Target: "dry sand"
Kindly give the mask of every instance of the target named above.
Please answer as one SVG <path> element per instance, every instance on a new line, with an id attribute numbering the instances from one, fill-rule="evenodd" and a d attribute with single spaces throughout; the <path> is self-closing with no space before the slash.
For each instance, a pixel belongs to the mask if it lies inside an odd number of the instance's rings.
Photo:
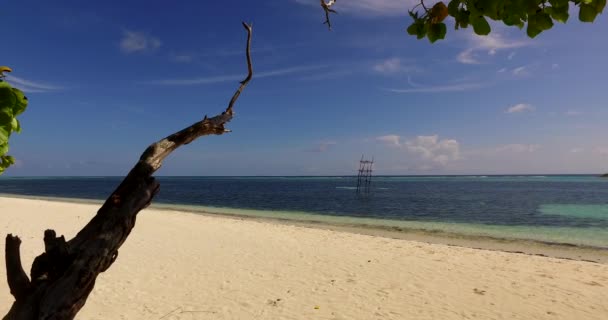
<path id="1" fill-rule="evenodd" d="M 122 248 L 115 264 L 99 277 L 95 288 L 77 319 L 441 319 L 608 319 L 608 264 L 603 264 L 433 244 L 244 219 L 208 216 L 173 211 L 148 209 L 140 213 L 136 227 Z M 42 235 L 45 229 L 52 228 L 70 239 L 92 217 L 99 206 L 93 205 L 0 197 L 0 226 L 3 234 L 12 233 L 22 237 L 22 260 L 27 271 L 35 256 L 43 251 Z M 0 285 L 0 315 L 5 314 L 13 300 L 4 279 Z M 0 277 L 7 276 L 2 262 Z"/>

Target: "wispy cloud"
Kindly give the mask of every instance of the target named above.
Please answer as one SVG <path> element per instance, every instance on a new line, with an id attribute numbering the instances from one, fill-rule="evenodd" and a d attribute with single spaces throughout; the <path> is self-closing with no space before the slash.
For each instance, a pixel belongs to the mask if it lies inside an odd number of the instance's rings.
<path id="1" fill-rule="evenodd" d="M 351 1 L 337 2 L 332 8 L 340 12 L 350 13 L 365 16 L 406 16 L 409 9 L 410 9 L 420 2 L 416 0 L 353 0 Z M 308 5 L 320 7 L 320 2 L 317 0 L 292 0 L 298 3 Z"/>
<path id="2" fill-rule="evenodd" d="M 521 67 L 514 68 L 512 72 L 513 75 L 516 76 L 526 76 L 530 74 L 527 67 L 525 66 L 519 66 Z"/>
<path id="3" fill-rule="evenodd" d="M 476 56 L 475 49 L 476 48 L 470 48 L 460 52 L 457 56 L 457 61 L 463 64 L 479 64 L 481 63 Z"/>
<path id="4" fill-rule="evenodd" d="M 535 109 L 535 107 L 529 104 L 521 103 L 519 104 L 517 104 L 510 107 L 505 110 L 505 113 L 511 114 L 516 113 L 520 113 L 528 111 L 534 111 Z"/>
<path id="5" fill-rule="evenodd" d="M 315 152 L 320 153 L 328 151 L 330 148 L 338 144 L 337 143 L 336 141 L 324 141 L 322 142 L 321 142 L 313 148 L 306 150 L 308 152 Z"/>
<path id="6" fill-rule="evenodd" d="M 468 33 L 468 40 L 470 44 L 468 48 L 461 52 L 457 56 L 457 61 L 464 64 L 479 64 L 483 62 L 479 60 L 478 53 L 483 52 L 491 56 L 495 55 L 499 50 L 512 49 L 523 47 L 530 45 L 528 41 L 508 39 L 499 32 L 494 30 L 492 33 L 486 36 L 479 36 L 472 33 Z M 513 51 L 507 58 L 511 60 L 515 54 Z"/>
<path id="7" fill-rule="evenodd" d="M 564 111 L 564 115 L 569 116 L 579 116 L 583 114 L 581 111 L 575 110 L 569 110 L 565 112 Z"/>
<path id="8" fill-rule="evenodd" d="M 233 81 L 239 81 L 243 79 L 243 74 L 234 75 L 214 76 L 201 77 L 188 79 L 170 79 L 146 81 L 143 83 L 147 84 L 173 86 L 182 86 L 199 85 L 219 83 Z M 279 69 L 269 71 L 257 72 L 254 75 L 256 79 L 262 78 L 282 76 L 291 74 L 300 73 L 326 68 L 326 65 L 318 65 L 316 66 L 302 66 Z"/>
<path id="9" fill-rule="evenodd" d="M 64 89 L 63 87 L 58 86 L 45 83 L 39 82 L 30 81 L 25 79 L 10 75 L 6 75 L 6 80 L 11 84 L 23 91 L 27 93 L 40 93 L 56 91 Z"/>
<path id="10" fill-rule="evenodd" d="M 401 59 L 397 58 L 388 58 L 377 63 L 373 65 L 372 69 L 378 73 L 387 75 L 392 74 L 404 72 L 410 72 L 419 71 L 420 69 L 419 67 L 410 65 L 403 65 Z"/>
<path id="11" fill-rule="evenodd" d="M 383 61 L 373 66 L 373 70 L 379 73 L 387 74 L 394 73 L 395 73 L 401 70 L 401 62 L 399 58 L 391 58 Z"/>
<path id="12" fill-rule="evenodd" d="M 304 76 L 301 77 L 297 80 L 308 81 L 316 81 L 323 80 L 340 78 L 351 75 L 357 72 L 356 70 L 350 69 L 338 69 L 336 70 L 331 70 Z"/>
<path id="13" fill-rule="evenodd" d="M 485 83 L 470 82 L 464 83 L 458 83 L 441 85 L 429 86 L 422 86 L 413 82 L 409 76 L 408 78 L 408 84 L 412 87 L 408 88 L 400 89 L 390 88 L 385 90 L 397 93 L 428 93 L 451 92 L 455 92 L 475 90 L 489 86 Z"/>
<path id="14" fill-rule="evenodd" d="M 123 32 L 123 36 L 120 42 L 120 48 L 123 52 L 128 53 L 142 52 L 151 51 L 158 49 L 162 44 L 160 39 L 145 34 L 140 32 L 126 30 Z"/>

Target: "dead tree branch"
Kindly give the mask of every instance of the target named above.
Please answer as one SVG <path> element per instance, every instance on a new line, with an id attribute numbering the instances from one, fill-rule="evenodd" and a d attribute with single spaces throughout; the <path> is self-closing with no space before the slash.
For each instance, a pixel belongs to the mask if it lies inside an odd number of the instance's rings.
<path id="1" fill-rule="evenodd" d="M 224 112 L 211 118 L 206 117 L 202 120 L 151 145 L 145 150 L 136 164 L 117 188 L 109 197 L 89 223 L 72 239 L 66 242 L 63 236 L 57 238 L 54 230 L 47 230 L 44 235 L 45 251 L 33 261 L 31 272 L 31 282 L 25 273 L 21 264 L 19 249 L 21 241 L 18 237 L 9 234 L 6 239 L 6 260 L 8 284 L 15 301 L 4 320 L 57 320 L 72 319 L 84 305 L 94 286 L 97 276 L 108 269 L 117 258 L 118 250 L 127 238 L 134 226 L 138 212 L 148 206 L 159 190 L 159 184 L 151 175 L 161 167 L 164 159 L 180 146 L 187 144 L 202 136 L 209 135 L 220 135 L 229 131 L 224 126 L 233 118 L 233 107 L 242 92 L 252 78 L 253 72 L 250 53 L 252 29 L 251 25 L 242 23 L 247 32 L 246 54 L 248 69 L 248 75 L 241 83 Z"/>
<path id="2" fill-rule="evenodd" d="M 326 4 L 325 0 L 320 0 L 321 6 L 323 9 L 325 13 L 326 19 L 324 23 L 322 24 L 326 24 L 328 25 L 328 29 L 331 30 L 331 28 L 330 13 L 334 13 L 337 14 L 337 11 L 336 11 L 330 8 L 335 4 L 336 0 L 329 0 Z"/>

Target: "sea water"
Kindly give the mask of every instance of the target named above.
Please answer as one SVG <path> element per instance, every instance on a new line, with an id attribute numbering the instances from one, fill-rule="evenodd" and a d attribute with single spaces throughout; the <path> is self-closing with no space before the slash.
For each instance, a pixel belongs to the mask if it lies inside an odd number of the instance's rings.
<path id="1" fill-rule="evenodd" d="M 343 224 L 434 231 L 512 239 L 523 239 L 608 248 L 608 179 L 584 175 L 527 175 L 521 176 L 382 176 L 373 178 L 370 195 L 356 194 L 356 177 L 158 177 L 162 189 L 154 202 L 165 207 L 192 211 Z M 122 177 L 31 177 L 25 178 L 3 177 L 0 181 L 0 193 L 26 196 L 104 200 L 120 183 Z"/>

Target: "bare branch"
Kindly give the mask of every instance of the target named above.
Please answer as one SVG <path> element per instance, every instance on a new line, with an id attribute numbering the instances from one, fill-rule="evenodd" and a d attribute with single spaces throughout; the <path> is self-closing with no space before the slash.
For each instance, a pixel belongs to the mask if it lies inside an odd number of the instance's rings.
<path id="1" fill-rule="evenodd" d="M 330 8 L 335 4 L 336 0 L 330 0 L 326 3 L 324 0 L 320 0 L 321 6 L 323 9 L 325 13 L 326 19 L 324 23 L 322 24 L 326 24 L 328 25 L 328 29 L 331 30 L 330 13 L 337 13 L 338 12 Z"/>
<path id="2" fill-rule="evenodd" d="M 243 90 L 251 79 L 253 74 L 252 63 L 250 53 L 251 40 L 252 26 L 251 24 L 246 24 L 244 21 L 242 24 L 245 29 L 246 29 L 248 33 L 248 37 L 246 47 L 246 54 L 248 69 L 248 74 L 246 78 L 239 83 L 241 84 L 231 99 L 226 112 L 232 114 L 232 108 L 234 104 L 237 100 Z"/>
<path id="3" fill-rule="evenodd" d="M 211 118 L 206 117 L 202 120 L 151 145 L 141 156 L 140 161 L 150 165 L 153 171 L 158 170 L 161 166 L 163 161 L 169 154 L 182 145 L 187 144 L 202 136 L 213 134 L 220 135 L 229 131 L 224 128 L 224 125 L 232 119 L 233 113 L 233 106 L 253 76 L 253 71 L 250 52 L 252 30 L 252 26 L 243 22 L 243 26 L 247 31 L 246 55 L 248 68 L 248 75 L 242 82 L 230 101 L 226 110 L 221 114 Z"/>

